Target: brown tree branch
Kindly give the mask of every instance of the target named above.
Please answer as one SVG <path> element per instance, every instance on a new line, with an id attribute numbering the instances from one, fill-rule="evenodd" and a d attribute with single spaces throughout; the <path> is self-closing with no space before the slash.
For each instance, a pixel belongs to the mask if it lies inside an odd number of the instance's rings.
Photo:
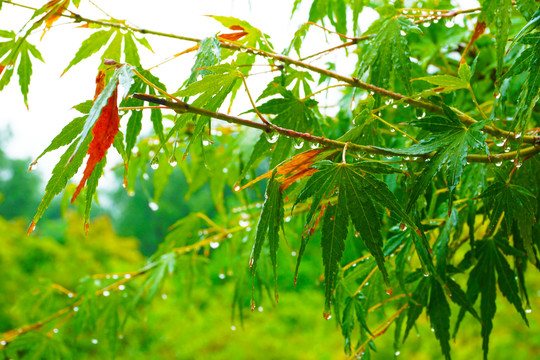
<path id="1" fill-rule="evenodd" d="M 221 120 L 234 124 L 255 128 L 263 131 L 268 134 L 275 132 L 282 135 L 289 137 L 302 139 L 309 142 L 319 144 L 330 148 L 343 149 L 346 145 L 348 150 L 359 152 L 382 155 L 403 156 L 398 152 L 396 152 L 369 145 L 363 145 L 339 141 L 296 131 L 273 125 L 264 124 L 217 112 L 210 111 L 205 109 L 194 107 L 182 101 L 170 101 L 151 95 L 136 93 L 132 97 L 143 101 L 166 106 L 179 113 L 188 112 Z M 523 158 L 534 155 L 540 152 L 540 144 L 519 149 L 519 153 L 515 151 L 488 156 L 484 155 L 468 155 L 466 160 L 470 162 L 489 163 L 497 163 L 503 161 L 513 160 L 519 157 Z M 416 157 L 427 158 L 431 157 L 431 154 L 423 154 Z"/>

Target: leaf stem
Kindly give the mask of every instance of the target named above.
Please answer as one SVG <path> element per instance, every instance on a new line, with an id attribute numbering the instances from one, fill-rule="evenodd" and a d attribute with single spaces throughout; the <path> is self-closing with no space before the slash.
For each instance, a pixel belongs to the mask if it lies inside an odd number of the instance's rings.
<path id="1" fill-rule="evenodd" d="M 417 140 L 412 136 L 408 134 L 394 125 L 390 123 L 389 123 L 374 113 L 372 113 L 372 116 L 379 120 L 381 122 L 405 136 L 412 140 L 413 142 L 418 143 L 420 142 Z"/>
<path id="2" fill-rule="evenodd" d="M 468 89 L 471 95 L 473 101 L 476 107 L 483 118 L 484 120 L 489 121 L 489 120 L 486 115 L 483 111 L 478 103 L 471 85 L 469 83 Z"/>
<path id="3" fill-rule="evenodd" d="M 301 99 L 302 102 L 317 94 L 321 93 L 328 90 L 329 89 L 339 87 L 349 87 L 352 85 L 348 84 L 337 84 L 329 86 L 328 86 L 315 92 L 308 95 Z"/>
<path id="4" fill-rule="evenodd" d="M 258 110 L 256 105 L 250 93 L 245 77 L 242 73 L 240 73 L 249 99 L 252 106 L 258 117 L 260 118 L 263 123 L 272 127 L 274 126 L 267 120 L 266 120 Z"/>

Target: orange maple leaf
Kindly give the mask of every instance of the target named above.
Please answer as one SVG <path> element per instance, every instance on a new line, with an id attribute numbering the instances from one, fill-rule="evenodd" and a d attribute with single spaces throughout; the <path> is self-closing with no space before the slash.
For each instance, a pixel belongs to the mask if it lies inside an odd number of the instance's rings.
<path id="1" fill-rule="evenodd" d="M 238 25 L 234 25 L 229 28 L 229 29 L 234 30 L 238 30 L 237 32 L 225 34 L 221 34 L 216 37 L 220 39 L 234 42 L 237 41 L 249 33 L 244 30 L 244 28 Z"/>
<path id="2" fill-rule="evenodd" d="M 117 100 L 117 83 L 115 89 L 109 98 L 107 103 L 103 108 L 100 116 L 96 122 L 92 130 L 93 138 L 89 145 L 88 151 L 89 157 L 81 180 L 71 200 L 72 204 L 85 185 L 87 180 L 92 173 L 95 167 L 103 158 L 114 141 L 114 139 L 119 130 L 119 118 Z M 101 70 L 96 77 L 96 90 L 94 102 L 105 87 L 105 73 Z"/>
<path id="3" fill-rule="evenodd" d="M 278 166 L 276 170 L 276 180 L 281 182 L 280 190 L 282 191 L 286 189 L 294 183 L 304 177 L 310 176 L 318 170 L 309 167 L 319 159 L 318 155 L 327 149 L 317 149 L 315 150 L 311 150 L 298 154 L 291 158 L 282 165 Z M 273 170 L 271 170 L 260 176 L 238 189 L 238 192 L 265 178 L 269 178 L 272 176 Z"/>
<path id="4" fill-rule="evenodd" d="M 40 40 L 44 37 L 45 34 L 60 17 L 62 13 L 66 10 L 71 0 L 51 0 L 44 6 L 48 9 L 50 9 L 43 17 L 40 21 L 45 21 L 45 28 Z"/>
<path id="5" fill-rule="evenodd" d="M 485 31 L 486 27 L 486 23 L 481 21 L 480 21 L 476 23 L 474 31 L 470 41 L 464 50 L 460 61 L 460 64 L 466 63 L 466 56 L 469 50 L 472 45 Z"/>

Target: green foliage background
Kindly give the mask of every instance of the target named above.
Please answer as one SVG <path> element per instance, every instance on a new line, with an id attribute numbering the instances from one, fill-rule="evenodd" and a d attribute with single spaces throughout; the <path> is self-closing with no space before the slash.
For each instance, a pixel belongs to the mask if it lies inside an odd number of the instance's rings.
<path id="1" fill-rule="evenodd" d="M 32 19 L 18 32 L 0 29 L 0 91 L 10 82 L 16 71 L 24 101 L 27 106 L 33 59 L 44 61 L 31 36 L 45 27 L 42 38 L 60 15 L 91 30 L 64 72 L 97 53 L 101 58 L 96 97 L 73 107 L 81 114 L 69 123 L 32 164 L 51 151 L 64 148 L 40 199 L 37 178 L 24 173 L 24 162 L 7 159 L 0 151 L 0 228 L 4 304 L 18 304 L 1 310 L 0 351 L 8 358 L 193 358 L 197 357 L 250 358 L 263 354 L 278 358 L 342 358 L 388 358 L 400 356 L 434 358 L 513 358 L 538 353 L 539 258 L 540 140 L 538 136 L 540 84 L 540 10 L 535 1 L 483 0 L 479 8 L 457 11 L 451 1 L 310 1 L 309 19 L 335 38 L 322 53 L 305 56 L 302 44 L 313 25 L 309 22 L 299 28 L 282 54 L 274 51 L 269 36 L 242 19 L 213 16 L 227 31 L 201 40 L 136 28 L 122 21 L 87 19 L 73 12 L 81 1 L 54 0 L 34 10 Z M 172 91 L 140 63 L 139 48 L 152 49 L 144 34 L 197 43 L 182 53 L 195 53 L 191 75 Z M 98 196 L 97 187 L 108 159 L 101 157 L 77 200 L 72 179 L 83 164 L 87 151 L 92 158 L 101 145 L 105 116 L 114 108 L 118 85 L 130 96 L 119 98 L 119 116 L 124 119 L 111 147 L 121 156 L 116 172 L 118 190 Z M 338 63 L 321 65 L 311 61 L 343 48 L 357 62 L 353 74 L 342 74 Z M 276 75 L 257 97 L 248 92 L 257 58 Z M 357 18 L 365 6 L 376 10 L 379 18 L 361 34 Z M 239 116 L 218 112 L 247 95 L 252 107 Z M 141 133 L 143 120 L 152 123 L 152 134 Z M 317 95 L 339 95 L 337 105 Z M 0 1 L 0 7 L 22 4 Z M 106 197 L 104 207 L 92 206 Z"/>

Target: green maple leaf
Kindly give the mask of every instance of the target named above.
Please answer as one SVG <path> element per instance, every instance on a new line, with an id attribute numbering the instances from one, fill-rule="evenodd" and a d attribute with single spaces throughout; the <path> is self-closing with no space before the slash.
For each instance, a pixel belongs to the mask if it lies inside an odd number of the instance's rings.
<path id="1" fill-rule="evenodd" d="M 241 84 L 242 74 L 232 65 L 226 64 L 209 67 L 207 70 L 213 73 L 203 77 L 201 80 L 191 83 L 184 89 L 178 91 L 173 95 L 181 97 L 187 97 L 198 96 L 196 100 L 191 104 L 195 107 L 200 107 L 212 111 L 217 111 L 231 92 L 235 92 Z M 184 159 L 187 155 L 192 145 L 197 141 L 202 142 L 202 134 L 206 126 L 210 124 L 210 118 L 206 116 L 197 117 L 194 113 L 185 113 L 181 115 L 167 135 L 167 139 L 174 135 L 188 120 L 192 120 L 196 122 L 195 128 L 192 136 L 184 154 Z"/>
<path id="2" fill-rule="evenodd" d="M 411 84 L 411 70 L 410 53 L 406 38 L 402 33 L 413 32 L 421 33 L 420 29 L 408 19 L 401 17 L 391 17 L 386 19 L 376 22 L 368 29 L 367 34 L 376 32 L 374 39 L 364 51 L 362 60 L 359 66 L 358 73 L 361 77 L 369 68 L 369 82 L 376 86 L 389 88 L 391 77 L 393 75 L 395 79 L 399 81 L 409 95 L 413 92 Z"/>
<path id="3" fill-rule="evenodd" d="M 467 295 L 471 303 L 475 303 L 479 295 L 481 295 L 480 308 L 480 318 L 482 322 L 482 328 L 481 333 L 483 340 L 483 345 L 484 359 L 488 359 L 489 341 L 490 334 L 493 327 L 493 321 L 496 311 L 497 283 L 501 293 L 512 303 L 527 325 L 528 323 L 525 312 L 522 307 L 515 273 L 511 268 L 501 250 L 511 247 L 497 240 L 485 240 L 477 242 L 476 252 L 478 260 L 475 266 L 471 271 L 467 285 Z M 465 314 L 465 309 L 461 308 L 455 328 L 456 333 Z"/>
<path id="4" fill-rule="evenodd" d="M 490 27 L 491 31 L 495 34 L 496 46 L 497 65 L 496 69 L 497 77 L 501 77 L 505 52 L 508 36 L 511 23 L 510 19 L 512 11 L 512 0 L 484 0 L 482 3 L 482 10 L 479 21 L 485 21 Z"/>
<path id="5" fill-rule="evenodd" d="M 275 125 L 301 132 L 313 132 L 320 133 L 320 125 L 312 108 L 318 103 L 312 99 L 303 100 L 294 95 L 291 91 L 278 87 L 281 98 L 272 99 L 256 108 L 262 114 L 267 114 L 276 115 L 270 121 Z M 242 176 L 244 176 L 251 167 L 255 165 L 265 156 L 271 152 L 270 168 L 273 168 L 290 156 L 293 145 L 293 140 L 285 135 L 270 139 L 263 133 L 255 145 L 248 161 L 244 168 Z"/>
<path id="6" fill-rule="evenodd" d="M 518 225 L 519 230 L 523 243 L 523 245 L 532 263 L 536 263 L 536 258 L 533 247 L 533 241 L 532 228 L 536 222 L 537 204 L 537 199 L 530 191 L 521 186 L 500 181 L 496 181 L 485 190 L 478 198 L 485 200 L 487 208 L 491 210 L 489 214 L 490 222 L 488 229 L 489 232 L 493 232 L 501 220 L 503 230 L 508 237 L 511 234 L 514 222 Z"/>
<path id="7" fill-rule="evenodd" d="M 0 42 L 0 59 L 2 59 L 0 63 L 0 92 L 9 83 L 16 67 L 17 67 L 17 74 L 19 78 L 19 83 L 26 107 L 28 108 L 28 100 L 29 86 L 33 70 L 30 55 L 35 58 L 43 62 L 44 61 L 40 53 L 35 46 L 29 43 L 25 37 L 16 37 L 15 33 L 11 31 L 2 31 L 0 33 L 0 39 L 5 38 L 9 39 L 8 41 Z"/>
<path id="8" fill-rule="evenodd" d="M 383 244 L 380 215 L 376 205 L 388 209 L 397 217 L 408 224 L 412 229 L 418 229 L 402 208 L 398 201 L 385 183 L 377 179 L 373 174 L 401 172 L 385 164 L 374 164 L 364 161 L 353 164 L 335 163 L 328 161 L 323 161 L 312 166 L 320 170 L 311 176 L 297 198 L 296 203 L 312 197 L 312 203 L 307 216 L 305 228 L 307 234 L 312 233 L 313 222 L 315 215 L 319 208 L 324 213 L 323 218 L 322 232 L 323 262 L 325 269 L 326 292 L 325 313 L 329 314 L 332 295 L 335 285 L 335 278 L 342 256 L 350 218 L 355 229 L 359 234 L 366 247 L 373 255 L 387 285 L 389 286 L 388 275 L 384 263 Z M 297 271 L 309 237 L 304 235 L 299 253 L 297 264 Z M 329 199 L 330 204 L 321 204 L 323 199 Z"/>
<path id="9" fill-rule="evenodd" d="M 522 85 L 516 112 L 512 126 L 518 133 L 522 133 L 532 115 L 534 108 L 540 97 L 540 52 L 537 50 L 540 45 L 540 32 L 536 31 L 519 38 L 519 42 L 528 46 L 518 57 L 507 72 L 503 75 L 502 79 L 513 77 L 522 73 L 527 72 L 526 78 Z M 540 22 L 540 8 L 537 12 L 537 22 Z"/>
<path id="10" fill-rule="evenodd" d="M 428 186 L 435 175 L 445 167 L 446 178 L 450 195 L 450 209 L 452 204 L 452 195 L 460 180 L 466 161 L 466 157 L 471 149 L 483 148 L 487 152 L 484 140 L 485 136 L 479 130 L 485 125 L 479 122 L 467 127 L 461 123 L 456 114 L 448 106 L 443 105 L 445 116 L 429 116 L 411 123 L 416 126 L 433 133 L 433 135 L 424 139 L 419 143 L 414 145 L 407 149 L 392 150 L 404 155 L 417 155 L 435 152 L 414 183 L 407 207 L 407 213 L 411 210 L 418 198 Z"/>

